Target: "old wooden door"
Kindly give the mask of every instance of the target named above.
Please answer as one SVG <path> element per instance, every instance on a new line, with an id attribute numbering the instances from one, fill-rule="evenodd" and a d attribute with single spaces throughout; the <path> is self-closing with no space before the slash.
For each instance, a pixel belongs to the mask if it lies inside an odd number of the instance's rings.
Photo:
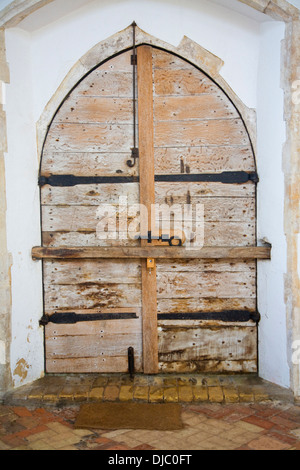
<path id="1" fill-rule="evenodd" d="M 139 157 L 134 165 L 129 165 L 134 137 L 132 51 L 125 52 L 101 65 L 82 80 L 60 107 L 51 125 L 45 142 L 40 175 L 42 214 L 42 248 L 33 256 L 43 258 L 46 372 L 128 372 L 128 347 L 135 350 L 135 371 L 144 373 L 205 371 L 220 372 L 255 372 L 257 367 L 256 256 L 256 222 L 255 217 L 256 195 L 255 160 L 247 131 L 237 110 L 223 91 L 205 74 L 184 60 L 169 53 L 149 46 L 140 46 L 137 51 L 138 135 Z M 121 225 L 120 197 L 130 205 L 141 203 L 150 209 L 152 204 L 190 206 L 189 219 L 194 222 L 194 205 L 201 204 L 204 209 L 204 248 L 197 247 L 197 254 L 192 250 L 196 240 L 187 240 L 192 251 L 189 259 L 186 247 L 157 247 L 161 242 L 150 239 L 131 239 L 121 230 L 116 234 L 108 226 L 105 236 L 98 237 L 99 207 L 108 204 L 116 207 L 117 221 Z M 152 269 L 146 264 L 152 253 L 154 264 Z M 128 211 L 125 217 L 129 225 L 131 221 Z M 253 259 L 246 248 L 253 249 Z"/>

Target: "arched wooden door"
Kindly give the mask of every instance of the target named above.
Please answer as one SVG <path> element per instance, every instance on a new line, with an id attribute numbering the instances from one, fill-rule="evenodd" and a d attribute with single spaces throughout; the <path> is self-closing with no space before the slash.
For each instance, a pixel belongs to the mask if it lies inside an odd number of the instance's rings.
<path id="1" fill-rule="evenodd" d="M 256 257 L 266 257 L 256 245 L 256 184 L 255 161 L 249 137 L 239 113 L 224 92 L 205 74 L 184 60 L 169 53 L 149 46 L 141 46 L 137 48 L 138 139 L 139 155 L 134 166 L 131 151 L 134 138 L 132 51 L 124 52 L 101 65 L 82 80 L 63 103 L 52 122 L 44 146 L 40 175 L 42 216 L 42 248 L 35 250 L 35 257 L 43 258 L 46 370 L 53 373 L 80 372 L 128 372 L 128 348 L 134 348 L 135 371 L 148 373 L 208 371 L 215 372 L 256 372 L 257 364 Z M 125 219 L 119 208 L 120 197 L 130 205 L 142 203 L 148 207 L 152 204 L 179 205 L 183 208 L 187 205 L 203 204 L 204 210 L 204 248 L 189 246 L 169 247 L 167 242 L 156 241 L 148 231 L 142 240 L 128 238 L 122 231 L 116 236 L 107 225 L 106 240 L 96 230 L 99 219 L 99 208 L 106 204 L 115 205 L 118 223 Z M 124 215 L 127 222 L 132 223 L 130 212 Z M 193 209 L 188 217 L 193 221 Z"/>

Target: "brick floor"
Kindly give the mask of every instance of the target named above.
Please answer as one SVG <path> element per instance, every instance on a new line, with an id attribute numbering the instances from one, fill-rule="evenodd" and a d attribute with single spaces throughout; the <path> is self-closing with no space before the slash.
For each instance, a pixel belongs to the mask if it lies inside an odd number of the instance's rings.
<path id="1" fill-rule="evenodd" d="M 0 450 L 156 450 L 300 450 L 300 408 L 291 403 L 277 403 L 263 404 L 188 404 L 182 405 L 182 417 L 184 424 L 184 429 L 175 431 L 125 430 L 78 430 L 74 428 L 74 423 L 81 404 L 47 408 L 25 407 L 19 407 L 4 405 L 0 405 Z"/>
<path id="2" fill-rule="evenodd" d="M 126 375 L 101 376 L 97 375 L 67 376 L 48 376 L 28 386 L 16 390 L 4 396 L 0 408 L 0 450 L 191 450 L 300 450 L 300 407 L 295 405 L 291 393 L 253 376 L 202 376 L 198 375 L 144 376 L 136 376 L 133 381 Z M 118 402 L 181 403 L 184 428 L 178 431 L 117 430 L 75 430 L 74 425 L 75 419 L 82 403 L 102 401 Z"/>

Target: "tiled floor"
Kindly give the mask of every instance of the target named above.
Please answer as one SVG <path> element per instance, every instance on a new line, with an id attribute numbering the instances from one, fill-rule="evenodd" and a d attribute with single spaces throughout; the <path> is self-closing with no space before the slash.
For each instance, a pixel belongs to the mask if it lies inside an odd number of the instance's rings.
<path id="1" fill-rule="evenodd" d="M 33 408 L 0 406 L 0 450 L 155 450 L 285 450 L 294 449 L 300 450 L 300 408 L 289 404 L 254 404 L 248 405 L 236 404 L 232 405 L 210 404 L 203 405 L 183 405 L 183 413 L 184 429 L 177 431 L 118 430 L 112 431 L 96 430 L 74 430 L 74 421 L 80 405 L 69 406 L 61 408 Z"/>
<path id="2" fill-rule="evenodd" d="M 128 376 L 48 376 L 32 384 L 7 395 L 0 406 L 0 450 L 112 450 L 235 450 L 279 450 L 300 449 L 300 406 L 295 405 L 290 392 L 251 376 L 136 376 L 132 382 Z M 82 403 L 96 401 L 129 402 L 181 402 L 184 428 L 178 431 L 118 430 L 111 431 L 99 430 L 76 430 L 74 424 L 76 416 Z"/>

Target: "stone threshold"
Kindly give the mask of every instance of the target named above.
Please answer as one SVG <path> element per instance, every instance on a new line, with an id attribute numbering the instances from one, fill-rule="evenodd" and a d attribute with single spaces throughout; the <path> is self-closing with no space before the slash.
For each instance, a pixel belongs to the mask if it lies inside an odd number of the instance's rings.
<path id="1" fill-rule="evenodd" d="M 89 402 L 100 402 L 104 401 L 117 402 L 179 403 L 208 403 L 231 404 L 235 403 L 294 402 L 294 398 L 291 391 L 277 386 L 252 375 L 159 375 L 155 376 L 137 375 L 132 379 L 127 375 L 109 375 L 90 374 L 86 375 L 47 375 L 29 385 L 24 386 L 7 393 L 2 399 L 2 403 L 6 405 L 22 406 L 51 405 L 58 406 Z"/>

